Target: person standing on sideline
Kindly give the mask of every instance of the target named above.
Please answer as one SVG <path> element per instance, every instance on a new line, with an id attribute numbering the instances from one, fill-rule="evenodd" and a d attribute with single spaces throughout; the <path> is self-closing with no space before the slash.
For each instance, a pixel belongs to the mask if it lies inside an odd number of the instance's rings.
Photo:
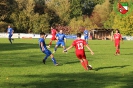
<path id="1" fill-rule="evenodd" d="M 12 40 L 15 40 L 13 39 L 12 38 L 14 31 L 10 26 L 11 25 L 8 25 L 8 29 L 7 30 L 9 42 L 12 44 Z"/>
<path id="2" fill-rule="evenodd" d="M 54 49 L 53 53 L 55 53 L 58 47 L 58 46 L 63 45 L 61 46 L 65 49 L 64 50 L 66 49 L 65 44 L 66 40 L 66 36 L 61 29 L 60 31 L 57 35 L 56 33 L 57 42 Z"/>
<path id="3" fill-rule="evenodd" d="M 84 47 L 85 45 L 91 53 L 93 56 L 94 53 L 88 45 L 84 39 L 81 39 L 81 33 L 77 33 L 77 39 L 73 41 L 72 45 L 65 50 L 63 51 L 66 52 L 73 47 L 75 47 L 75 53 L 77 57 L 80 61 L 81 64 L 85 70 L 91 70 L 92 68 L 92 66 L 90 65 L 88 65 L 88 60 L 86 58 Z"/>
<path id="4" fill-rule="evenodd" d="M 84 33 L 84 39 L 88 45 L 89 33 L 89 32 L 86 28 L 83 33 Z"/>
<path id="5" fill-rule="evenodd" d="M 45 55 L 46 53 L 46 55 L 43 60 L 44 65 L 45 63 L 47 58 L 50 56 L 55 66 L 59 65 L 57 64 L 53 54 L 52 54 L 50 50 L 48 50 L 45 43 L 45 38 L 46 40 L 47 35 L 44 34 L 46 33 L 41 32 L 40 35 L 39 42 L 39 46 L 41 50 Z"/>
<path id="6" fill-rule="evenodd" d="M 51 27 L 51 35 L 52 35 L 49 45 L 47 46 L 49 49 L 52 43 L 52 41 L 56 41 L 57 42 L 56 36 L 57 32 L 55 28 Z"/>
<path id="7" fill-rule="evenodd" d="M 115 45 L 116 50 L 115 55 L 120 55 L 120 41 L 122 41 L 122 37 L 119 30 L 117 28 L 113 37 Z"/>

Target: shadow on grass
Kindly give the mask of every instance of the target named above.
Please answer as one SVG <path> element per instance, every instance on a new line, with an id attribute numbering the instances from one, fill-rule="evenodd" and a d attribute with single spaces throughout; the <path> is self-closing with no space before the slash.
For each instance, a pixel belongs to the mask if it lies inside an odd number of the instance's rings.
<path id="1" fill-rule="evenodd" d="M 7 59 L 3 60 L 0 60 L 0 67 L 26 67 L 38 65 L 43 64 L 42 61 L 41 59 L 41 61 L 37 60 L 27 59 L 17 59 L 19 60 L 15 59 Z"/>
<path id="2" fill-rule="evenodd" d="M 117 68 L 124 68 L 131 65 L 124 65 L 122 66 L 116 66 L 104 67 L 95 68 L 94 70 L 97 71 L 104 69 Z"/>
<path id="3" fill-rule="evenodd" d="M 21 88 L 19 87 L 28 88 L 107 88 L 105 87 L 112 88 L 132 88 L 133 84 L 132 81 L 133 83 L 133 75 L 131 78 L 132 73 L 128 73 L 131 75 L 125 75 L 125 76 L 119 73 L 107 73 L 109 74 L 103 73 L 105 74 L 100 73 L 84 72 L 80 73 L 53 73 L 46 75 L 23 75 L 25 76 L 17 75 L 13 76 L 13 77 L 21 79 L 27 79 L 27 81 L 22 82 L 20 81 L 16 83 L 14 82 L 6 82 L 5 84 L 10 86 L 12 88 Z"/>
<path id="4" fill-rule="evenodd" d="M 81 62 L 77 60 L 77 61 L 66 62 L 65 64 L 70 64 L 79 63 Z"/>
<path id="5" fill-rule="evenodd" d="M 123 49 L 133 49 L 131 48 L 120 48 Z"/>
<path id="6" fill-rule="evenodd" d="M 38 50 L 39 46 L 38 44 L 28 43 L 17 43 L 11 44 L 3 43 L 1 44 L 0 45 L 0 51 L 7 51 L 20 50 L 29 49 L 33 49 L 37 48 Z"/>
<path id="7" fill-rule="evenodd" d="M 133 53 L 128 53 L 130 54 L 121 54 L 124 55 L 133 55 Z"/>

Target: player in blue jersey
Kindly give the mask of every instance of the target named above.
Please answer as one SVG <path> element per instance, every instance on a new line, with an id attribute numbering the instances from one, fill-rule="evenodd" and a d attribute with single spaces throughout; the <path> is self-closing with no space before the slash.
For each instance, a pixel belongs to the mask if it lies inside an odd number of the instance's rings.
<path id="1" fill-rule="evenodd" d="M 59 65 L 57 64 L 55 59 L 53 55 L 50 50 L 48 50 L 45 43 L 45 38 L 46 40 L 47 35 L 44 35 L 46 34 L 42 32 L 40 33 L 39 44 L 40 48 L 43 53 L 46 54 L 46 55 L 43 60 L 44 65 L 45 63 L 47 58 L 50 56 L 55 66 Z"/>
<path id="2" fill-rule="evenodd" d="M 65 44 L 66 40 L 66 36 L 61 29 L 60 32 L 57 34 L 56 35 L 57 40 L 58 40 L 55 46 L 53 53 L 55 53 L 58 47 L 58 46 L 63 45 L 61 46 L 65 49 L 64 50 L 66 49 Z"/>
<path id="3" fill-rule="evenodd" d="M 88 45 L 89 34 L 89 31 L 85 29 L 84 32 L 84 39 Z"/>
<path id="4" fill-rule="evenodd" d="M 8 35 L 9 33 L 8 38 L 9 40 L 12 45 L 12 40 L 15 40 L 13 39 L 12 38 L 14 31 L 10 26 L 9 24 L 7 31 Z"/>

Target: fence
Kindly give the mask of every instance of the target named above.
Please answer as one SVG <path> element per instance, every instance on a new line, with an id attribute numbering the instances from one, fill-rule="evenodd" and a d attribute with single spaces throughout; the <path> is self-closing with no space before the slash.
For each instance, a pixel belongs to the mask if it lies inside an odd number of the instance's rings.
<path id="1" fill-rule="evenodd" d="M 33 34 L 19 33 L 14 33 L 12 37 L 13 38 L 40 38 L 40 35 L 38 34 Z M 8 38 L 8 34 L 6 33 L 0 33 L 0 38 Z M 69 39 L 76 39 L 76 35 L 66 35 L 66 38 Z M 53 36 L 49 34 L 48 34 L 47 38 L 51 38 Z"/>
<path id="2" fill-rule="evenodd" d="M 38 34 L 33 34 L 19 33 L 14 33 L 12 37 L 13 38 L 39 38 L 41 36 Z M 6 33 L 0 33 L 0 38 L 8 38 L 8 34 Z M 76 39 L 76 35 L 66 35 L 66 38 L 69 39 Z M 123 39 L 126 40 L 133 40 L 133 36 L 123 36 Z M 51 38 L 52 36 L 50 34 L 46 37 L 48 38 Z M 83 34 L 81 38 L 83 39 L 84 38 Z"/>

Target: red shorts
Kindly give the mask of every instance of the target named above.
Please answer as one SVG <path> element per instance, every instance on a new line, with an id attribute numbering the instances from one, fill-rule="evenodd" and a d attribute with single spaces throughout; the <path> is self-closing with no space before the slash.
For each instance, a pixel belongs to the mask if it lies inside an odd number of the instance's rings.
<path id="1" fill-rule="evenodd" d="M 86 57 L 85 53 L 81 54 L 76 53 L 77 58 L 82 59 L 86 59 Z"/>
<path id="2" fill-rule="evenodd" d="M 56 37 L 52 37 L 51 40 L 57 40 Z"/>
<path id="3" fill-rule="evenodd" d="M 120 42 L 115 42 L 115 47 L 116 47 L 120 46 Z"/>

